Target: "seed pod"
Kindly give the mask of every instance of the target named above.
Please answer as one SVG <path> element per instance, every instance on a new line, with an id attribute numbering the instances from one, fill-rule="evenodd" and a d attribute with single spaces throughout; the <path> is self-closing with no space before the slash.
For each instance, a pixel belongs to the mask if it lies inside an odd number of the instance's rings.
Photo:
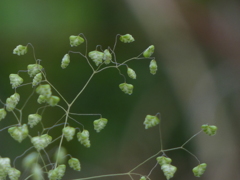
<path id="1" fill-rule="evenodd" d="M 21 125 L 23 126 L 17 126 L 9 128 L 8 131 L 9 133 L 13 138 L 14 139 L 20 143 L 28 136 L 28 128 L 26 124 Z"/>
<path id="2" fill-rule="evenodd" d="M 89 131 L 87 130 L 83 130 L 82 132 L 78 132 L 77 135 L 78 141 L 84 146 L 88 148 L 91 146 L 89 138 Z"/>
<path id="3" fill-rule="evenodd" d="M 104 130 L 104 128 L 106 125 L 108 121 L 108 120 L 104 118 L 99 118 L 101 119 L 96 120 L 93 122 L 94 128 L 96 131 L 96 132 L 100 132 L 103 128 Z"/>
<path id="4" fill-rule="evenodd" d="M 164 174 L 167 179 L 168 180 L 173 177 L 175 173 L 177 170 L 178 169 L 174 166 L 169 164 L 163 164 L 161 167 L 162 170 Z"/>
<path id="5" fill-rule="evenodd" d="M 97 66 L 102 63 L 103 57 L 104 57 L 104 53 L 103 53 L 99 51 L 95 51 L 97 50 L 89 52 L 88 56 L 91 58 L 96 65 Z"/>
<path id="6" fill-rule="evenodd" d="M 31 128 L 38 124 L 41 120 L 42 118 L 42 116 L 38 114 L 30 114 L 28 117 L 28 124 L 29 124 Z"/>
<path id="7" fill-rule="evenodd" d="M 65 54 L 63 58 L 61 63 L 61 67 L 64 69 L 68 66 L 70 62 L 70 58 L 69 54 Z"/>
<path id="8" fill-rule="evenodd" d="M 119 88 L 125 93 L 131 95 L 134 87 L 133 86 L 132 84 L 123 83 L 119 85 Z"/>
<path id="9" fill-rule="evenodd" d="M 56 106 L 60 100 L 60 98 L 56 96 L 50 96 L 50 97 L 46 99 L 46 102 L 51 106 Z"/>
<path id="10" fill-rule="evenodd" d="M 104 50 L 104 53 L 103 58 L 104 62 L 106 65 L 110 63 L 112 59 L 112 56 L 108 49 Z"/>
<path id="11" fill-rule="evenodd" d="M 42 73 L 39 73 L 35 75 L 33 79 L 32 86 L 37 86 L 42 80 Z"/>
<path id="12" fill-rule="evenodd" d="M 41 104 L 46 102 L 47 98 L 45 96 L 41 95 L 40 94 L 37 100 L 38 103 Z"/>
<path id="13" fill-rule="evenodd" d="M 143 56 L 147 58 L 150 57 L 151 57 L 151 56 L 154 52 L 155 47 L 153 46 L 155 45 L 153 45 L 149 46 L 143 53 Z"/>
<path id="14" fill-rule="evenodd" d="M 66 167 L 65 165 L 59 165 L 58 167 L 53 170 L 50 170 L 48 173 L 48 178 L 51 180 L 61 180 L 65 173 Z"/>
<path id="15" fill-rule="evenodd" d="M 28 73 L 30 76 L 31 77 L 35 76 L 36 74 L 40 73 L 43 68 L 40 64 L 30 64 L 27 66 L 28 72 Z"/>
<path id="16" fill-rule="evenodd" d="M 146 180 L 146 178 L 147 177 L 143 176 L 139 179 L 142 180 Z"/>
<path id="17" fill-rule="evenodd" d="M 133 79 L 136 79 L 136 74 L 134 70 L 130 68 L 128 68 L 127 71 L 128 76 Z"/>
<path id="18" fill-rule="evenodd" d="M 36 88 L 36 92 L 40 95 L 44 96 L 44 97 L 48 98 L 52 95 L 51 88 L 49 84 L 44 84 L 46 85 L 40 85 Z"/>
<path id="19" fill-rule="evenodd" d="M 134 41 L 135 41 L 132 35 L 128 34 L 120 36 L 120 41 L 124 43 L 130 43 Z"/>
<path id="20" fill-rule="evenodd" d="M 5 118 L 7 113 L 4 108 L 1 108 L 0 111 L 0 121 Z"/>
<path id="21" fill-rule="evenodd" d="M 202 125 L 201 127 L 206 134 L 210 136 L 211 136 L 215 135 L 218 128 L 217 127 L 213 125 L 209 125 L 205 124 L 206 125 Z"/>
<path id="22" fill-rule="evenodd" d="M 52 139 L 52 137 L 47 134 L 43 134 L 45 135 L 37 136 L 32 138 L 31 141 L 33 145 L 37 150 L 37 151 L 41 151 L 40 150 L 45 148 L 51 143 Z"/>
<path id="23" fill-rule="evenodd" d="M 8 171 L 8 175 L 10 180 L 18 180 L 21 174 L 22 173 L 18 170 L 14 168 L 10 168 Z"/>
<path id="24" fill-rule="evenodd" d="M 10 83 L 12 86 L 12 88 L 16 88 L 17 87 L 23 83 L 23 79 L 17 74 L 11 74 L 9 75 Z"/>
<path id="25" fill-rule="evenodd" d="M 63 127 L 62 131 L 67 141 L 68 141 L 72 140 L 74 135 L 75 135 L 76 129 L 72 127 L 68 126 L 64 128 Z"/>
<path id="26" fill-rule="evenodd" d="M 205 172 L 207 165 L 206 163 L 201 163 L 203 164 L 200 164 L 194 168 L 193 167 L 193 172 L 196 177 L 201 177 L 199 176 L 203 175 L 204 171 Z"/>
<path id="27" fill-rule="evenodd" d="M 84 39 L 82 37 L 78 36 L 71 35 L 69 38 L 71 47 L 76 46 L 78 46 L 84 42 Z"/>
<path id="28" fill-rule="evenodd" d="M 68 163 L 70 167 L 77 171 L 80 171 L 81 170 L 81 166 L 79 160 L 76 158 L 72 158 L 68 160 Z"/>
<path id="29" fill-rule="evenodd" d="M 147 115 L 143 124 L 145 125 L 145 129 L 147 129 L 155 126 L 159 124 L 160 122 L 160 121 L 157 116 Z"/>
<path id="30" fill-rule="evenodd" d="M 12 95 L 8 98 L 7 97 L 6 104 L 6 109 L 7 111 L 11 111 L 14 110 L 20 99 L 20 95 L 17 93 L 15 93 Z"/>
<path id="31" fill-rule="evenodd" d="M 156 159 L 160 166 L 161 164 L 161 166 L 165 164 L 169 164 L 173 161 L 171 159 L 163 156 L 159 156 L 161 157 L 157 157 Z"/>
<path id="32" fill-rule="evenodd" d="M 150 69 L 150 73 L 154 75 L 155 75 L 158 67 L 157 66 L 156 60 L 151 60 L 149 67 Z"/>
<path id="33" fill-rule="evenodd" d="M 27 46 L 19 45 L 13 50 L 13 54 L 16 54 L 20 56 L 21 55 L 23 55 L 27 53 Z"/>

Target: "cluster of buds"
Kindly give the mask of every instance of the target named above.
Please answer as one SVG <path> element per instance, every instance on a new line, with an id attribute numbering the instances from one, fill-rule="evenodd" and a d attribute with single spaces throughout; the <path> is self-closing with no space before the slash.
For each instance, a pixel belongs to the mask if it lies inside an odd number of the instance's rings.
<path id="1" fill-rule="evenodd" d="M 9 128 L 8 131 L 9 133 L 12 137 L 14 139 L 20 143 L 27 137 L 29 132 L 28 129 L 27 125 L 25 124 L 21 125 L 23 126 L 17 126 Z"/>
<path id="2" fill-rule="evenodd" d="M 42 73 L 38 73 L 34 76 L 32 84 L 33 87 L 38 85 L 42 80 Z"/>
<path id="3" fill-rule="evenodd" d="M 145 125 L 145 129 L 147 129 L 155 126 L 159 124 L 160 122 L 160 120 L 157 116 L 147 115 L 143 124 Z"/>
<path id="4" fill-rule="evenodd" d="M 19 45 L 13 50 L 13 54 L 16 54 L 20 56 L 21 55 L 23 55 L 27 53 L 27 46 Z"/>
<path id="5" fill-rule="evenodd" d="M 48 173 L 48 176 L 49 180 L 61 180 L 65 173 L 66 167 L 66 165 L 62 164 L 64 165 L 60 165 L 56 168 L 52 170 L 51 169 Z"/>
<path id="6" fill-rule="evenodd" d="M 1 108 L 0 111 L 0 121 L 6 117 L 7 113 L 4 108 Z"/>
<path id="7" fill-rule="evenodd" d="M 47 103 L 51 106 L 56 106 L 60 100 L 60 98 L 56 96 L 54 96 L 52 95 L 51 86 L 48 84 L 44 84 L 46 85 L 39 85 L 36 89 L 36 91 L 39 95 L 37 102 L 41 104 L 46 102 Z"/>
<path id="8" fill-rule="evenodd" d="M 134 86 L 132 84 L 122 83 L 119 85 L 119 88 L 125 93 L 131 95 L 133 91 Z"/>
<path id="9" fill-rule="evenodd" d="M 206 125 L 202 125 L 201 127 L 206 134 L 210 136 L 211 136 L 215 135 L 218 128 L 217 127 L 213 125 L 209 125 L 205 124 Z"/>
<path id="10" fill-rule="evenodd" d="M 21 174 L 21 172 L 20 171 L 16 169 L 11 167 L 10 164 L 10 159 L 8 158 L 4 158 L 0 157 L 0 179 L 6 179 L 6 178 L 8 174 L 9 179 L 12 180 L 18 180 Z"/>
<path id="11" fill-rule="evenodd" d="M 155 47 L 153 46 L 155 45 L 153 45 L 149 46 L 143 53 L 143 56 L 147 58 L 151 57 L 151 56 L 154 52 Z"/>
<path id="12" fill-rule="evenodd" d="M 94 126 L 94 130 L 95 128 L 96 132 L 100 132 L 103 128 L 104 129 L 108 121 L 106 118 L 101 118 L 97 120 L 94 120 L 93 124 Z"/>
<path id="13" fill-rule="evenodd" d="M 69 65 L 70 61 L 70 55 L 69 54 L 65 54 L 63 58 L 62 57 L 61 67 L 64 69 Z"/>
<path id="14" fill-rule="evenodd" d="M 12 88 L 16 88 L 22 84 L 23 82 L 23 78 L 22 78 L 17 74 L 11 74 L 9 75 L 10 83 L 12 86 Z"/>
<path id="15" fill-rule="evenodd" d="M 135 79 L 136 79 L 136 74 L 134 70 L 128 67 L 127 69 L 127 73 L 130 78 Z"/>
<path id="16" fill-rule="evenodd" d="M 64 127 L 62 130 L 63 134 L 67 141 L 68 141 L 72 140 L 74 135 L 75 135 L 76 129 L 72 127 L 68 126 Z"/>
<path id="17" fill-rule="evenodd" d="M 13 111 L 18 103 L 20 99 L 20 95 L 17 93 L 15 93 L 12 95 L 8 98 L 7 97 L 6 104 L 6 110 L 9 111 Z"/>
<path id="18" fill-rule="evenodd" d="M 42 118 L 42 116 L 38 114 L 30 114 L 28 117 L 28 123 L 30 126 L 32 128 L 40 122 Z"/>
<path id="19" fill-rule="evenodd" d="M 194 168 L 192 169 L 194 170 L 192 170 L 195 176 L 198 177 L 202 176 L 204 173 L 206 169 L 207 165 L 206 163 L 201 163 L 203 164 L 200 164 Z"/>
<path id="20" fill-rule="evenodd" d="M 135 41 L 135 40 L 132 35 L 128 34 L 124 35 L 121 35 L 120 37 L 120 41 L 124 43 L 130 43 Z"/>
<path id="21" fill-rule="evenodd" d="M 149 67 L 150 69 L 150 73 L 154 75 L 155 75 L 158 67 L 156 61 L 157 60 L 151 60 Z"/>
<path id="22" fill-rule="evenodd" d="M 88 56 L 91 58 L 96 65 L 97 66 L 103 62 L 104 53 L 96 50 L 94 51 L 89 52 Z"/>
<path id="23" fill-rule="evenodd" d="M 177 170 L 177 168 L 175 166 L 171 165 L 172 160 L 169 158 L 162 156 L 158 157 L 157 156 L 157 161 L 161 167 L 162 170 L 164 174 L 167 179 L 168 180 L 173 177 L 175 173 Z"/>
<path id="24" fill-rule="evenodd" d="M 77 171 L 80 171 L 81 169 L 80 161 L 76 158 L 72 158 L 68 160 L 68 163 L 70 167 Z"/>
<path id="25" fill-rule="evenodd" d="M 87 130 L 83 130 L 82 132 L 78 132 L 77 135 L 78 141 L 84 146 L 88 148 L 91 146 L 89 138 L 89 131 Z"/>
<path id="26" fill-rule="evenodd" d="M 78 46 L 84 42 L 84 39 L 83 38 L 79 36 L 72 35 L 69 37 L 70 43 L 70 44 L 73 48 L 73 46 Z"/>
<path id="27" fill-rule="evenodd" d="M 105 49 L 103 53 L 104 53 L 103 58 L 104 63 L 107 65 L 111 62 L 112 58 L 112 56 L 108 49 Z"/>
<path id="28" fill-rule="evenodd" d="M 45 148 L 51 143 L 52 139 L 52 137 L 47 134 L 43 134 L 45 135 L 37 136 L 32 138 L 31 141 L 33 145 L 37 150 L 37 151 L 41 151 L 40 150 Z"/>
<path id="29" fill-rule="evenodd" d="M 32 77 L 39 73 L 40 73 L 43 68 L 40 64 L 29 64 L 27 67 L 29 76 Z"/>

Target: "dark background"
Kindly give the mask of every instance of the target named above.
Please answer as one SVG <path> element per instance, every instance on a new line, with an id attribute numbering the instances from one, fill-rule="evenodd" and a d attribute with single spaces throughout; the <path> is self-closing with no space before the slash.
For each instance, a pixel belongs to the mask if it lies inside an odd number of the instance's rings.
<path id="1" fill-rule="evenodd" d="M 198 157 L 200 161 L 208 164 L 207 170 L 202 179 L 212 180 L 239 179 L 239 129 L 240 85 L 239 81 L 240 35 L 240 3 L 234 0 L 226 1 L 221 0 L 203 1 L 140 0 L 114 1 L 109 0 L 75 1 L 10 1 L 2 0 L 0 4 L 0 97 L 3 101 L 14 93 L 9 83 L 9 73 L 16 73 L 20 70 L 25 70 L 28 64 L 35 63 L 30 48 L 28 54 L 20 57 L 12 54 L 13 49 L 20 44 L 33 43 L 37 58 L 41 59 L 49 80 L 70 102 L 83 86 L 91 74 L 91 70 L 84 59 L 77 54 L 71 55 L 71 63 L 67 69 L 62 70 L 60 66 L 62 57 L 71 49 L 84 52 L 84 45 L 75 49 L 69 46 L 69 36 L 84 33 L 88 40 L 88 50 L 94 50 L 96 46 L 100 44 L 105 48 L 113 46 L 116 34 L 132 34 L 136 41 L 130 44 L 118 43 L 116 51 L 118 61 L 122 62 L 139 54 L 151 44 L 155 45 L 155 55 L 159 68 L 157 74 L 153 77 L 149 72 L 149 61 L 145 60 L 129 62 L 129 66 L 137 72 L 137 80 L 127 79 L 127 82 L 134 85 L 134 93 L 130 96 L 120 92 L 118 85 L 124 81 L 116 69 L 109 69 L 97 75 L 90 83 L 71 110 L 77 113 L 100 113 L 109 120 L 109 124 L 99 135 L 93 130 L 92 122 L 96 117 L 88 116 L 75 117 L 89 130 L 92 147 L 88 149 L 82 147 L 76 139 L 68 143 L 64 142 L 64 146 L 68 148 L 68 153 L 80 159 L 83 170 L 79 173 L 69 173 L 63 179 L 79 178 L 103 174 L 127 172 L 140 163 L 160 150 L 159 135 L 158 128 L 146 130 L 142 124 L 146 115 L 160 112 L 162 117 L 163 148 L 170 148 L 182 145 L 187 139 L 200 130 L 201 125 L 207 123 L 217 125 L 219 129 L 217 135 L 212 137 L 201 134 L 187 144 L 187 148 Z M 197 165 L 197 161 L 189 154 L 180 150 L 167 153 L 178 169 L 174 179 L 196 179 L 192 174 L 192 168 Z M 5 157 L 10 157 L 12 161 L 17 156 L 21 155 L 30 145 L 29 138 L 20 144 L 13 140 L 6 131 L 0 132 L 0 156 Z M 62 116 L 62 111 L 56 108 L 49 108 L 45 113 L 44 124 L 49 127 Z M 23 122 L 27 122 L 28 113 L 34 113 L 39 106 L 35 102 L 37 95 L 35 94 L 24 111 Z M 31 92 L 30 85 L 16 90 L 21 96 L 20 107 Z M 13 115 L 9 113 L 7 117 L 0 122 L 1 129 L 7 126 L 17 123 Z M 147 175 L 155 164 L 154 159 L 135 171 Z M 164 179 L 161 170 L 158 166 L 150 177 L 154 179 Z M 61 127 L 57 127 L 48 134 L 57 137 Z M 51 156 L 55 150 L 57 144 L 52 144 L 47 150 Z M 27 75 L 21 73 L 26 83 L 30 81 Z M 17 162 L 17 168 L 21 169 L 21 157 Z M 37 127 L 30 132 L 37 135 Z M 126 73 L 126 67 L 121 67 L 122 72 Z M 72 126 L 78 126 L 73 121 Z M 122 176 L 118 178 L 130 179 Z M 118 179 L 114 177 L 109 179 Z"/>

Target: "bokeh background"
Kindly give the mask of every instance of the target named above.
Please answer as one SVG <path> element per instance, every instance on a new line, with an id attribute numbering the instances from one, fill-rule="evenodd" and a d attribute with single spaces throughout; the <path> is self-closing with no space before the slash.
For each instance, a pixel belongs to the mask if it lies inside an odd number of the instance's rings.
<path id="1" fill-rule="evenodd" d="M 63 179 L 78 178 L 102 174 L 126 172 L 160 150 L 160 139 L 158 128 L 146 130 L 142 124 L 146 115 L 161 112 L 163 142 L 164 148 L 178 147 L 194 134 L 200 130 L 200 126 L 205 123 L 217 125 L 219 129 L 216 136 L 210 137 L 202 133 L 185 146 L 203 162 L 208 164 L 207 170 L 201 179 L 212 180 L 240 179 L 239 143 L 240 93 L 239 73 L 240 67 L 240 32 L 240 2 L 235 0 L 226 1 L 222 0 L 200 1 L 184 0 L 180 1 L 164 0 L 132 0 L 114 1 L 110 0 L 74 1 L 11 1 L 1 0 L 0 5 L 0 97 L 3 101 L 14 92 L 9 83 L 9 73 L 16 73 L 20 70 L 26 70 L 27 65 L 34 62 L 31 48 L 27 55 L 18 57 L 11 52 L 17 45 L 31 43 L 35 46 L 37 59 L 41 59 L 49 80 L 70 102 L 83 86 L 91 74 L 91 70 L 84 59 L 77 54 L 71 55 L 71 63 L 67 69 L 61 70 L 60 63 L 62 58 L 70 49 L 84 52 L 84 46 L 76 48 L 70 48 L 68 40 L 69 36 L 84 33 L 88 40 L 88 50 L 94 50 L 99 43 L 104 49 L 114 44 L 116 34 L 132 34 L 136 41 L 130 44 L 118 43 L 116 48 L 117 60 L 121 62 L 139 54 L 151 44 L 155 45 L 155 55 L 159 68 L 157 74 L 153 77 L 149 72 L 149 60 L 144 60 L 132 62 L 128 65 L 137 72 L 137 80 L 127 79 L 127 82 L 134 85 L 134 93 L 130 96 L 126 95 L 120 91 L 118 85 L 124 81 L 115 69 L 110 69 L 96 75 L 74 106 L 71 111 L 81 113 L 100 113 L 109 120 L 108 126 L 99 134 L 95 133 L 92 126 L 92 121 L 98 117 L 86 116 L 75 117 L 79 122 L 83 123 L 90 132 L 92 146 L 89 150 L 81 146 L 76 139 L 64 145 L 73 156 L 79 158 L 82 164 L 82 169 L 81 173 L 69 172 Z M 173 164 L 179 168 L 173 179 L 196 179 L 192 174 L 192 168 L 197 165 L 197 161 L 185 151 L 177 150 L 166 154 L 173 159 Z M 19 144 L 10 137 L 6 130 L 0 132 L 0 156 L 13 159 L 23 153 L 30 145 L 29 139 Z M 51 108 L 45 111 L 44 124 L 49 127 L 62 116 L 62 111 L 55 108 Z M 27 122 L 27 114 L 34 113 L 39 106 L 35 103 L 37 96 L 35 93 L 24 112 L 24 122 Z M 16 90 L 21 94 L 20 107 L 31 92 L 30 85 Z M 9 113 L 6 119 L 0 121 L 0 129 L 16 123 L 14 116 Z M 155 159 L 135 171 L 147 175 L 155 164 Z M 165 179 L 158 166 L 150 177 L 154 179 Z M 58 144 L 54 144 L 47 148 L 48 154 L 52 156 Z M 57 127 L 48 134 L 57 137 L 61 127 Z M 107 179 L 131 179 L 125 175 L 118 178 L 112 177 Z M 17 168 L 21 169 L 21 158 L 16 161 Z M 30 132 L 36 136 L 40 130 L 36 128 Z M 26 74 L 21 73 L 28 83 L 30 80 Z M 126 68 L 122 67 L 122 72 L 126 73 Z M 71 126 L 79 126 L 75 123 L 71 122 Z M 21 178 L 26 177 L 26 171 Z"/>

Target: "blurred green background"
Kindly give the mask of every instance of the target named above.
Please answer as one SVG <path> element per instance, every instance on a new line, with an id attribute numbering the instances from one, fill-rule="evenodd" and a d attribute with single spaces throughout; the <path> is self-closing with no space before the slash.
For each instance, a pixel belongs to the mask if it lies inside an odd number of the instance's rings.
<path id="1" fill-rule="evenodd" d="M 91 122 L 99 117 L 85 116 L 76 117 L 90 132 L 92 147 L 88 149 L 82 147 L 76 139 L 68 143 L 64 142 L 64 146 L 69 148 L 68 152 L 81 160 L 83 170 L 79 173 L 70 172 L 63 179 L 77 178 L 110 173 L 126 172 L 160 150 L 159 132 L 157 128 L 146 130 L 142 124 L 146 115 L 160 112 L 162 117 L 163 148 L 170 148 L 182 145 L 187 139 L 200 130 L 201 125 L 206 123 L 218 125 L 219 130 L 216 136 L 211 137 L 201 134 L 185 146 L 203 162 L 208 163 L 208 168 L 202 179 L 213 180 L 240 179 L 239 168 L 239 129 L 240 85 L 239 81 L 240 35 L 240 5 L 239 1 L 229 0 L 196 1 L 184 0 L 179 2 L 166 0 L 139 0 L 114 1 L 108 0 L 76 1 L 11 1 L 1 0 L 0 5 L 0 97 L 3 101 L 14 92 L 9 83 L 9 73 L 16 73 L 20 70 L 25 70 L 28 64 L 34 63 L 33 55 L 30 48 L 27 55 L 19 57 L 12 54 L 13 49 L 20 44 L 33 43 L 37 58 L 41 59 L 49 80 L 70 102 L 83 86 L 91 74 L 91 70 L 84 59 L 76 54 L 71 54 L 71 63 L 67 69 L 62 70 L 60 66 L 62 57 L 70 50 L 85 52 L 84 45 L 73 49 L 69 45 L 69 36 L 84 33 L 88 41 L 88 50 L 94 50 L 97 44 L 105 48 L 114 44 L 116 34 L 132 34 L 136 42 L 129 44 L 118 43 L 116 48 L 117 60 L 121 62 L 137 55 L 147 48 L 151 43 L 155 45 L 155 55 L 159 68 L 157 74 L 153 77 L 149 72 L 149 60 L 132 61 L 129 66 L 137 72 L 137 80 L 127 79 L 127 82 L 134 85 L 134 93 L 130 96 L 126 95 L 120 91 L 118 85 L 124 81 L 115 69 L 109 69 L 100 73 L 94 78 L 73 107 L 72 111 L 77 113 L 100 113 L 109 120 L 108 126 L 99 134 L 95 133 Z M 175 178 L 180 180 L 195 179 L 192 174 L 192 168 L 197 165 L 197 161 L 190 155 L 182 150 L 166 153 L 178 168 Z M 13 140 L 6 131 L 0 131 L 0 156 L 14 158 L 22 154 L 30 145 L 29 139 L 24 141 L 20 144 Z M 62 111 L 56 108 L 50 108 L 45 112 L 44 123 L 49 127 L 62 116 Z M 24 119 L 26 123 L 28 114 L 34 113 L 39 106 L 35 102 L 37 95 L 35 94 L 24 111 Z M 32 90 L 27 86 L 16 90 L 21 94 L 20 108 Z M 6 119 L 2 120 L 0 124 L 0 129 L 16 123 L 13 115 L 9 113 Z M 147 175 L 155 164 L 155 159 L 135 171 Z M 164 179 L 159 166 L 151 174 L 152 179 Z M 58 144 L 54 144 L 46 149 L 52 157 Z M 48 133 L 54 137 L 58 137 L 61 126 Z M 17 168 L 21 168 L 21 158 L 16 161 Z M 26 82 L 30 81 L 27 75 L 21 73 Z M 30 131 L 34 135 L 38 135 L 37 128 Z M 127 176 L 107 179 L 129 179 Z M 122 72 L 126 73 L 126 67 L 121 67 Z M 73 121 L 70 126 L 78 126 Z"/>

